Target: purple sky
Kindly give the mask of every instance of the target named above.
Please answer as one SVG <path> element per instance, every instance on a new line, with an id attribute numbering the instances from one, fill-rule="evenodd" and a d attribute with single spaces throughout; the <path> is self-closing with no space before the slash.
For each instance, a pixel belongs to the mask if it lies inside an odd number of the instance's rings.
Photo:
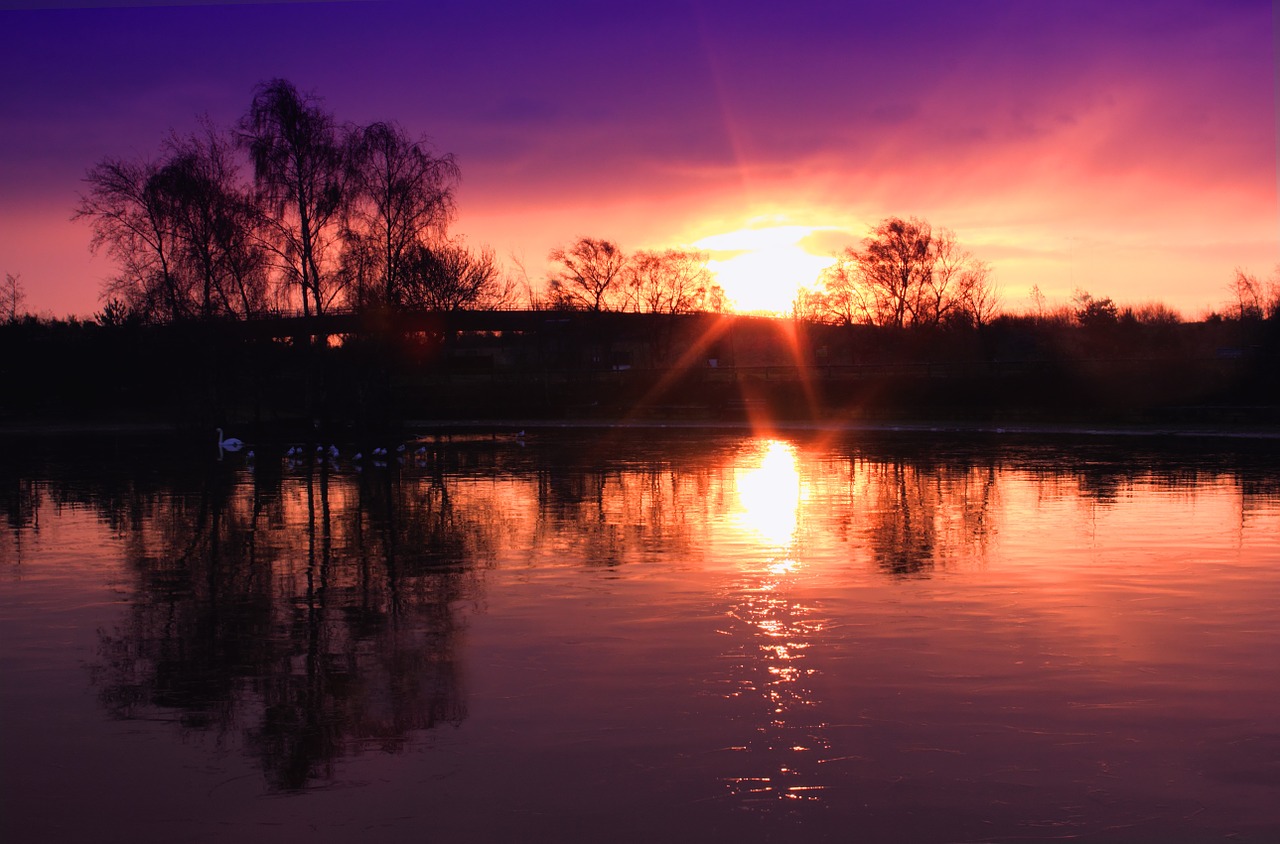
<path id="1" fill-rule="evenodd" d="M 748 230 L 788 227 L 759 235 L 760 250 L 790 231 L 791 244 L 734 282 L 743 304 L 788 301 L 801 277 L 787 278 L 786 263 L 806 252 L 821 256 L 853 242 L 886 215 L 917 216 L 954 230 L 963 244 L 992 264 L 1006 307 L 1021 308 L 1033 283 L 1059 304 L 1077 287 L 1127 303 L 1160 299 L 1193 315 L 1227 300 L 1226 286 L 1237 266 L 1268 277 L 1280 260 L 1273 11 L 1265 0 L 1126 2 L 719 2 L 571 3 L 289 2 L 242 4 L 74 2 L 33 4 L 0 0 L 0 29 L 7 34 L 0 67 L 0 272 L 20 273 L 34 311 L 88 315 L 99 308 L 100 284 L 115 268 L 88 253 L 89 228 L 70 220 L 85 171 L 103 156 L 148 157 L 170 130 L 191 131 L 201 113 L 225 127 L 244 113 L 257 82 L 281 76 L 320 96 L 341 121 L 394 119 L 458 156 L 463 172 L 456 232 L 493 247 L 512 269 L 519 258 L 535 282 L 544 276 L 546 252 L 580 235 L 612 238 L 628 249 L 699 243 L 756 250 Z"/>

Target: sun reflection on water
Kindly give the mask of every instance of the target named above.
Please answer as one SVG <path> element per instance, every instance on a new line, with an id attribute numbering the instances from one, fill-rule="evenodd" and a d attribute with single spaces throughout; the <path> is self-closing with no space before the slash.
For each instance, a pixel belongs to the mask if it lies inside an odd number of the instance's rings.
<path id="1" fill-rule="evenodd" d="M 727 787 L 748 805 L 766 804 L 779 800 L 818 801 L 825 786 L 817 774 L 818 754 L 829 747 L 821 717 L 817 717 L 813 682 L 817 671 L 808 664 L 807 653 L 826 627 L 813 608 L 784 595 L 789 585 L 766 566 L 736 584 L 728 611 L 729 629 L 724 631 L 735 638 L 732 667 L 736 682 L 729 696 L 744 702 L 752 712 L 753 734 L 737 749 L 742 755 L 740 763 L 750 774 L 728 778 Z"/>
<path id="2" fill-rule="evenodd" d="M 800 508 L 807 496 L 801 482 L 794 445 L 773 439 L 763 443 L 758 464 L 743 470 L 735 477 L 738 508 L 734 515 L 734 524 L 772 546 L 787 547 L 793 539 L 798 525 Z"/>
<path id="3" fill-rule="evenodd" d="M 739 576 L 725 586 L 727 634 L 733 639 L 729 663 L 733 681 L 726 696 L 747 706 L 753 734 L 736 748 L 742 774 L 725 778 L 726 788 L 747 806 L 764 809 L 781 801 L 819 802 L 826 786 L 818 774 L 819 754 L 830 746 L 824 735 L 826 726 L 817 715 L 813 683 L 815 672 L 806 655 L 827 627 L 815 608 L 794 597 L 797 582 L 806 576 L 797 540 L 804 508 L 809 496 L 801 475 L 796 448 L 785 441 L 765 440 L 735 476 L 736 504 L 732 523 L 758 546 L 755 555 L 746 555 Z"/>

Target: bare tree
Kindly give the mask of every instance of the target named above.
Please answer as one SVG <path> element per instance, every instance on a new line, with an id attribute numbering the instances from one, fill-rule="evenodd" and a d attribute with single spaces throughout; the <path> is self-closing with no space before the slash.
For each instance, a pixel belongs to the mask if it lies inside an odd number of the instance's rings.
<path id="1" fill-rule="evenodd" d="M 823 270 L 818 279 L 821 290 L 808 292 L 804 305 L 817 318 L 823 321 L 844 325 L 869 322 L 876 323 L 876 312 L 869 288 L 862 284 L 860 268 L 854 250 L 845 250 L 837 259 L 836 263 Z"/>
<path id="2" fill-rule="evenodd" d="M 412 257 L 424 243 L 441 241 L 454 212 L 454 189 L 461 174 L 452 155 L 434 156 L 426 139 L 413 139 L 396 124 L 379 122 L 357 130 L 351 137 L 357 191 L 350 205 L 344 233 L 349 251 L 356 254 L 346 262 L 349 269 L 360 268 L 356 282 L 362 290 L 361 299 L 367 301 L 375 297 L 395 306 L 402 303 Z M 376 295 L 367 291 L 369 286 L 377 287 Z"/>
<path id="3" fill-rule="evenodd" d="M 241 140 L 252 160 L 258 196 L 274 234 L 272 244 L 291 282 L 300 289 L 304 314 L 323 313 L 342 295 L 342 276 L 336 272 L 332 254 L 338 237 L 337 227 L 347 196 L 350 157 L 332 115 L 322 109 L 315 96 L 301 94 L 288 80 L 276 79 L 258 86 L 249 111 L 241 121 Z"/>
<path id="4" fill-rule="evenodd" d="M 827 294 L 822 291 L 802 286 L 798 290 L 795 298 L 792 303 L 791 314 L 793 319 L 809 322 L 820 322 L 829 321 L 828 308 L 826 300 Z"/>
<path id="5" fill-rule="evenodd" d="M 724 310 L 724 291 L 716 282 L 707 265 L 709 257 L 706 252 L 686 249 L 668 249 L 663 251 L 642 251 L 635 254 L 630 261 L 630 280 L 634 304 L 639 311 L 674 314 Z"/>
<path id="6" fill-rule="evenodd" d="M 25 315 L 26 291 L 20 280 L 20 274 L 6 273 L 4 280 L 0 287 L 0 313 L 8 323 L 16 323 L 21 315 Z"/>
<path id="7" fill-rule="evenodd" d="M 595 311 L 620 310 L 625 308 L 627 297 L 625 274 L 628 264 L 627 255 L 611 241 L 582 237 L 568 247 L 552 249 L 548 259 L 559 264 L 550 277 L 549 296 L 557 307 Z"/>
<path id="8" fill-rule="evenodd" d="M 130 310 L 144 320 L 166 319 L 175 320 L 192 316 L 189 293 L 176 267 L 178 237 L 175 231 L 171 205 L 160 176 L 160 165 L 151 161 L 136 162 L 107 158 L 90 169 L 85 178 L 89 192 L 82 196 L 73 219 L 87 219 L 94 230 L 89 249 L 95 254 L 103 250 L 120 264 L 121 273 L 106 283 L 105 293 L 123 300 Z"/>
<path id="9" fill-rule="evenodd" d="M 1032 306 L 1031 314 L 1037 321 L 1041 321 L 1045 318 L 1046 312 L 1046 298 L 1038 285 L 1033 284 L 1030 291 L 1030 295 Z"/>
<path id="10" fill-rule="evenodd" d="M 859 248 L 845 248 L 819 278 L 821 294 L 811 294 L 808 306 L 819 310 L 824 320 L 840 324 L 866 323 L 895 327 L 913 325 L 932 326 L 961 320 L 978 326 L 992 318 L 999 301 L 990 285 L 990 267 L 959 246 L 953 233 L 945 228 L 935 233 L 929 223 L 915 219 L 889 218 L 881 222 Z"/>
<path id="11" fill-rule="evenodd" d="M 546 295 L 531 279 L 527 270 L 523 256 L 512 251 L 508 253 L 507 257 L 514 270 L 506 285 L 511 289 L 511 301 L 512 307 L 521 297 L 529 310 L 537 311 L 544 310 L 549 307 Z"/>
<path id="12" fill-rule="evenodd" d="M 881 325 L 900 327 L 912 323 L 921 310 L 925 292 L 931 284 L 935 257 L 932 247 L 932 230 L 928 223 L 914 218 L 907 221 L 890 217 L 875 228 L 872 236 L 864 241 L 862 249 L 848 256 L 858 265 L 862 285 L 866 288 L 875 322 Z"/>
<path id="13" fill-rule="evenodd" d="M 987 325 L 1000 314 L 1001 306 L 1001 298 L 999 292 L 990 280 L 990 266 L 985 262 L 975 260 L 966 272 L 966 277 L 961 289 L 962 302 L 960 310 L 966 320 L 978 329 Z"/>
<path id="14" fill-rule="evenodd" d="M 253 163 L 254 190 L 242 186 L 232 143 L 206 124 L 202 133 L 168 139 L 159 161 L 130 162 L 107 158 L 87 173 L 88 190 L 74 216 L 89 219 L 94 226 L 93 251 L 106 250 L 122 267 L 103 292 L 137 318 L 171 320 L 257 313 L 272 307 L 290 307 L 300 299 L 304 314 L 322 313 L 343 299 L 399 303 L 411 253 L 433 243 L 457 252 L 444 236 L 452 214 L 458 170 L 452 156 L 435 156 L 425 141 L 412 139 L 394 124 L 376 123 L 359 130 L 343 130 L 313 96 L 300 94 L 288 80 L 277 79 L 258 85 L 249 111 L 240 122 L 237 139 Z M 278 267 L 280 284 L 271 286 L 272 262 Z M 478 266 L 486 255 L 462 251 Z"/>
<path id="15" fill-rule="evenodd" d="M 200 316 L 231 315 L 248 317 L 266 309 L 268 260 L 256 227 L 260 219 L 249 195 L 238 185 L 238 171 L 229 141 L 206 124 L 204 133 L 183 139 L 172 137 L 166 146 L 168 157 L 156 177 L 176 238 L 176 255 L 179 268 L 190 275 L 189 287 Z"/>
<path id="16" fill-rule="evenodd" d="M 914 324 L 933 325 L 963 320 L 981 324 L 982 318 L 988 316 L 985 310 L 976 316 L 972 311 L 973 304 L 986 305 L 990 297 L 987 282 L 990 268 L 958 245 L 954 233 L 947 229 L 939 229 L 931 239 L 932 267 L 924 280 L 913 319 Z"/>
<path id="17" fill-rule="evenodd" d="M 460 242 L 446 242 L 432 247 L 417 245 L 407 254 L 402 294 L 404 304 L 433 310 L 494 309 L 509 305 L 514 296 L 511 286 L 503 280 L 492 249 L 484 247 L 474 251 Z"/>
<path id="18" fill-rule="evenodd" d="M 1236 268 L 1233 280 L 1228 286 L 1232 298 L 1231 308 L 1236 318 L 1242 321 L 1260 319 L 1265 315 L 1267 308 L 1267 296 L 1262 282 L 1256 275 L 1246 272 L 1240 268 Z"/>
<path id="19" fill-rule="evenodd" d="M 961 322 L 980 328 L 994 318 L 999 307 L 999 295 L 991 283 L 991 266 L 960 247 L 953 232 L 948 229 L 941 229 L 934 234 L 931 246 L 934 260 L 933 267 L 921 296 L 914 323 L 930 325 Z"/>
<path id="20" fill-rule="evenodd" d="M 74 217 L 90 220 L 94 233 L 90 246 L 95 253 L 104 250 L 118 263 L 122 272 L 105 285 L 104 296 L 113 299 L 138 319 L 169 321 L 221 315 L 245 316 L 263 310 L 267 295 L 267 259 L 253 229 L 258 216 L 248 193 L 237 183 L 238 172 L 228 140 L 206 124 L 203 134 L 168 139 L 158 160 L 134 162 L 106 158 L 87 173 L 88 193 L 83 196 Z"/>

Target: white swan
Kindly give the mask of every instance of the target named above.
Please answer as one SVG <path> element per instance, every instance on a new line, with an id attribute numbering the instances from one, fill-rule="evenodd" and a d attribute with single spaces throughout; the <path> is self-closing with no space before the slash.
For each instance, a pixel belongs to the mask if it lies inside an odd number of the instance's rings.
<path id="1" fill-rule="evenodd" d="M 220 426 L 217 430 L 218 447 L 222 450 L 236 452 L 240 450 L 244 447 L 244 442 L 238 438 L 232 437 L 224 439 L 223 430 Z"/>

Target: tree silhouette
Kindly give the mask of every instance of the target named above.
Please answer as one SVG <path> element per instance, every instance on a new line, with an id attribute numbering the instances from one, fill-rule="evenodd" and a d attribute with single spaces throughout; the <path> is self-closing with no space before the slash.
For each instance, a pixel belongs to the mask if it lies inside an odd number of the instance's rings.
<path id="1" fill-rule="evenodd" d="M 1076 289 L 1071 301 L 1075 304 L 1074 314 L 1078 323 L 1085 327 L 1094 327 L 1116 323 L 1118 319 L 1118 310 L 1113 300 L 1109 297 L 1098 299 L 1082 289 Z"/>
<path id="2" fill-rule="evenodd" d="M 633 301 L 638 310 L 655 313 L 690 313 L 708 310 L 717 311 L 724 309 L 724 291 L 715 281 L 707 266 L 708 256 L 707 252 L 685 249 L 668 249 L 637 252 L 631 259 L 630 266 Z"/>
<path id="3" fill-rule="evenodd" d="M 961 321 L 980 326 L 994 317 L 998 300 L 989 282 L 990 267 L 959 246 L 954 233 L 946 228 L 934 233 L 931 244 L 933 265 L 913 312 L 914 324 L 931 325 Z"/>
<path id="4" fill-rule="evenodd" d="M 1263 318 L 1276 298 L 1276 294 L 1268 296 L 1263 282 L 1255 275 L 1237 267 L 1228 288 L 1231 295 L 1230 310 L 1238 320 L 1259 320 Z"/>
<path id="5" fill-rule="evenodd" d="M 881 223 L 864 243 L 862 250 L 850 256 L 857 266 L 863 283 L 869 291 L 875 322 L 899 328 L 910 323 L 925 290 L 932 280 L 932 231 L 928 223 L 913 218 L 907 221 L 892 217 Z"/>
<path id="6" fill-rule="evenodd" d="M 302 94 L 288 80 L 276 79 L 258 85 L 249 109 L 233 134 L 218 133 L 206 121 L 201 132 L 167 139 L 157 160 L 104 159 L 86 174 L 87 191 L 73 216 L 93 224 L 92 251 L 104 250 L 120 264 L 121 272 L 105 286 L 103 297 L 117 302 L 111 313 L 154 322 L 261 314 L 275 304 L 300 303 L 304 315 L 323 314 L 337 303 L 402 305 L 411 264 L 426 248 L 445 252 L 454 266 L 462 256 L 470 261 L 463 287 L 487 261 L 489 271 L 469 301 L 485 300 L 497 271 L 491 255 L 462 249 L 446 237 L 459 171 L 452 155 L 435 155 L 425 139 L 415 139 L 394 123 L 376 122 L 362 128 L 343 128 L 313 95 Z M 241 182 L 237 145 L 252 165 L 252 186 Z"/>
<path id="7" fill-rule="evenodd" d="M 846 248 L 820 278 L 821 291 L 807 292 L 801 306 L 818 311 L 829 321 L 844 324 L 867 323 L 898 328 L 909 326 L 933 326 L 958 321 L 981 325 L 994 317 L 999 302 L 990 284 L 990 267 L 959 246 L 953 232 L 943 229 L 935 232 L 929 223 L 913 218 L 906 220 L 894 217 L 881 222 L 859 248 Z"/>
<path id="8" fill-rule="evenodd" d="M 382 301 L 393 306 L 403 304 L 412 261 L 425 245 L 441 241 L 454 212 L 454 188 L 461 174 L 452 155 L 434 156 L 425 139 L 414 139 L 394 123 L 377 122 L 352 133 L 352 147 L 356 182 L 344 235 L 347 253 L 346 268 L 355 274 L 353 281 L 361 301 Z"/>
<path id="9" fill-rule="evenodd" d="M 198 313 L 205 318 L 217 315 L 253 316 L 266 310 L 268 261 L 256 225 L 260 218 L 251 198 L 237 182 L 238 171 L 229 141 L 207 125 L 203 134 L 171 139 L 167 145 L 168 158 L 156 176 L 177 241 L 177 260 L 182 270 L 190 275 L 189 285 Z"/>
<path id="10" fill-rule="evenodd" d="M 502 282 L 493 250 L 485 246 L 475 251 L 459 241 L 440 243 L 434 246 L 416 245 L 405 258 L 403 303 L 415 307 L 437 310 L 450 311 L 472 308 L 495 308 L 503 306 L 511 299 L 510 291 Z"/>
<path id="11" fill-rule="evenodd" d="M 25 311 L 26 291 L 20 280 L 20 274 L 5 273 L 4 283 L 0 283 L 0 313 L 8 323 L 15 323 Z"/>
<path id="12" fill-rule="evenodd" d="M 351 157 L 348 146 L 341 139 L 333 115 L 322 109 L 316 97 L 302 94 L 288 80 L 276 79 L 258 86 L 248 113 L 241 121 L 241 139 L 252 160 L 258 197 L 273 235 L 271 242 L 291 282 L 300 289 L 304 314 L 322 314 L 342 295 L 341 276 L 334 271 L 331 258 L 338 238 L 337 225 L 348 197 Z"/>
<path id="13" fill-rule="evenodd" d="M 255 227 L 258 216 L 251 197 L 239 185 L 230 143 L 207 124 L 202 134 L 168 139 L 158 160 L 130 161 L 106 158 L 87 173 L 88 194 L 82 197 L 74 218 L 89 220 L 95 232 L 90 247 L 95 253 L 104 249 L 120 264 L 122 272 L 105 286 L 108 297 L 119 301 L 129 313 L 148 321 L 169 321 L 227 315 L 248 316 L 265 310 L 268 290 L 268 261 Z"/>
<path id="14" fill-rule="evenodd" d="M 794 306 L 796 317 L 818 319 L 842 325 L 851 325 L 861 323 L 875 323 L 877 316 L 869 290 L 862 285 L 854 253 L 846 251 L 835 264 L 823 271 L 819 278 L 819 290 L 802 289 L 798 294 Z"/>
<path id="15" fill-rule="evenodd" d="M 594 311 L 625 310 L 628 292 L 625 283 L 625 271 L 628 266 L 627 256 L 615 243 L 605 240 L 583 237 L 568 247 L 552 249 L 548 259 L 560 265 L 551 275 L 549 292 L 551 300 L 556 306 L 571 309 Z"/>
<path id="16" fill-rule="evenodd" d="M 128 161 L 108 157 L 90 169 L 85 178 L 90 190 L 82 198 L 72 219 L 87 219 L 93 228 L 90 250 L 96 254 L 104 249 L 121 267 L 121 273 L 107 282 L 106 292 L 123 300 L 131 310 L 145 320 L 177 320 L 191 316 L 189 295 L 176 271 L 177 234 L 174 230 L 170 204 L 163 190 L 159 164 L 153 161 Z"/>

